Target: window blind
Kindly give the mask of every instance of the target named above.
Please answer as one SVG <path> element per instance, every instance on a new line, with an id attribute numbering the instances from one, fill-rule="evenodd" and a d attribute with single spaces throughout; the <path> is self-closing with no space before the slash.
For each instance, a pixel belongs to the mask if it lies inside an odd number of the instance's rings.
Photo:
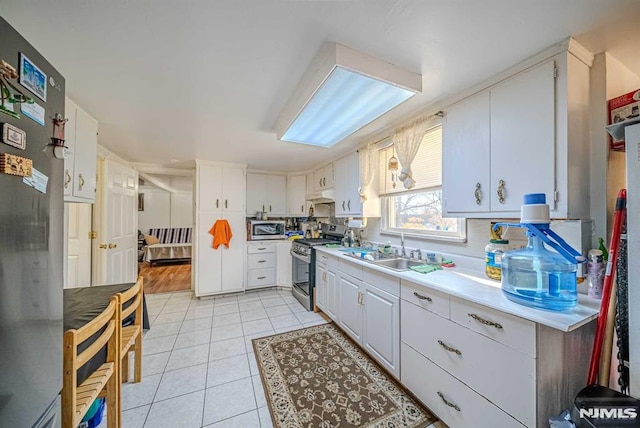
<path id="1" fill-rule="evenodd" d="M 421 142 L 420 147 L 411 167 L 416 184 L 413 189 L 407 190 L 397 178 L 402 166 L 396 171 L 388 171 L 388 161 L 393 155 L 393 145 L 385 148 L 380 151 L 380 165 L 381 171 L 379 185 L 379 192 L 381 196 L 393 194 L 413 193 L 418 190 L 438 187 L 442 185 L 442 126 L 436 126 L 427 131 Z M 395 188 L 393 185 L 395 181 Z"/>

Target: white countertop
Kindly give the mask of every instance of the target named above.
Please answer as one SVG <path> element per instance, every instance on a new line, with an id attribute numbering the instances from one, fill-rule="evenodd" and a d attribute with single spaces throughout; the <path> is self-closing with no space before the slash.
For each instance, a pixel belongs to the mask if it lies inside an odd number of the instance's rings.
<path id="1" fill-rule="evenodd" d="M 550 311 L 538 309 L 518 304 L 507 299 L 503 294 L 500 282 L 486 278 L 483 271 L 469 269 L 470 263 L 461 263 L 464 267 L 447 268 L 427 274 L 419 273 L 411 270 L 400 272 L 376 265 L 370 262 L 352 257 L 338 248 L 314 247 L 317 251 L 324 252 L 372 270 L 397 277 L 404 281 L 409 281 L 415 284 L 425 286 L 476 303 L 501 311 L 565 332 L 572 331 L 598 317 L 600 301 L 580 294 L 578 305 L 567 311 Z M 457 264 L 457 259 L 454 255 L 451 259 Z"/>

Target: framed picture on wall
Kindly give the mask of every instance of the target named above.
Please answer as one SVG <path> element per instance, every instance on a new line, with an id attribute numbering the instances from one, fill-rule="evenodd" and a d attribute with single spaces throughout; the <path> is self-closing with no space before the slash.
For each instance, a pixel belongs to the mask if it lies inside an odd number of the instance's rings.
<path id="1" fill-rule="evenodd" d="M 138 211 L 144 211 L 144 193 L 139 193 L 138 196 Z"/>

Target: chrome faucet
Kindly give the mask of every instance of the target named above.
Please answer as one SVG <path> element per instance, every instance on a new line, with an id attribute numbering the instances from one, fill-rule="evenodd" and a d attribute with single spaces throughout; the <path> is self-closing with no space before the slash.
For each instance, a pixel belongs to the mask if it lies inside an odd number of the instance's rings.
<path id="1" fill-rule="evenodd" d="M 402 233 L 400 234 L 401 246 L 401 255 L 402 257 L 406 257 L 406 253 L 404 243 L 404 233 Z"/>

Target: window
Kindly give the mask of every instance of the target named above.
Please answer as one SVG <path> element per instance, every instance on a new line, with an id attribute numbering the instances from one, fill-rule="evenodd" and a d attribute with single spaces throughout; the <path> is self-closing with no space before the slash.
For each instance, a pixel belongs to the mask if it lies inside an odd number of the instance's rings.
<path id="1" fill-rule="evenodd" d="M 466 237 L 465 224 L 464 219 L 454 218 L 443 218 L 442 187 L 442 127 L 438 125 L 428 130 L 423 139 L 415 159 L 412 165 L 413 177 L 416 182 L 415 188 L 409 190 L 405 189 L 402 182 L 397 179 L 401 167 L 396 171 L 390 171 L 388 167 L 389 159 L 395 156 L 393 145 L 388 146 L 380 151 L 380 173 L 379 192 L 383 196 L 382 229 L 383 233 L 398 233 L 413 234 L 423 238 L 464 241 Z"/>

